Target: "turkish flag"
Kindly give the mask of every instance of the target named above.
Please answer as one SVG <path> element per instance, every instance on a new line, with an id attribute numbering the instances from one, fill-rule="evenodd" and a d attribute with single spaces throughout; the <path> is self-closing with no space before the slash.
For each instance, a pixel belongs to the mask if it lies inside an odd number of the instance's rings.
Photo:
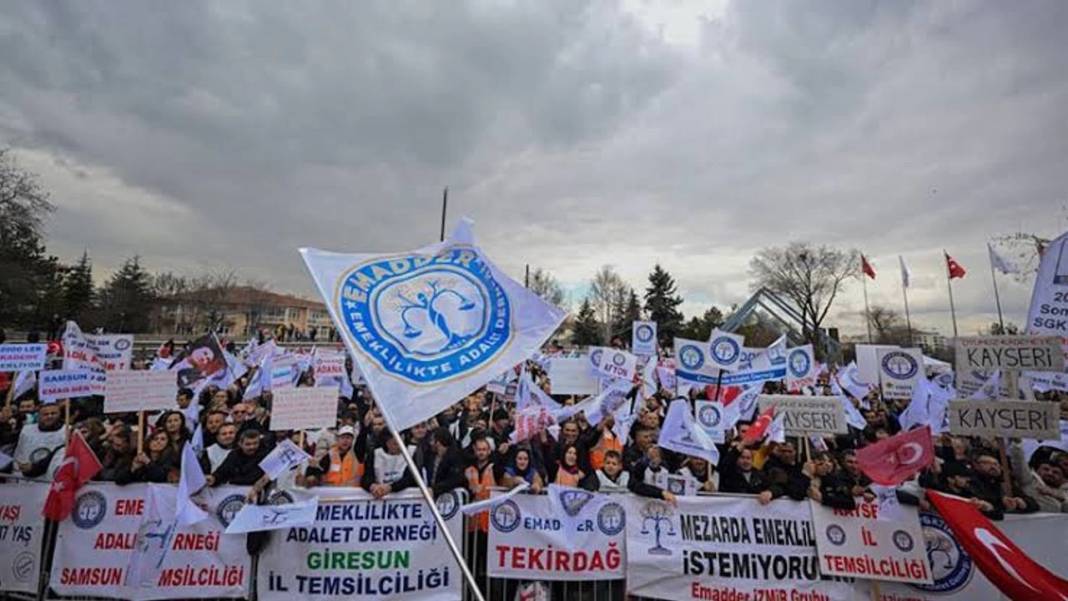
<path id="1" fill-rule="evenodd" d="M 928 490 L 927 498 L 952 530 L 954 537 L 978 566 L 985 577 L 1005 595 L 1014 601 L 1051 600 L 1068 600 L 1068 582 L 1047 570 L 1030 558 L 1002 533 L 968 500 Z"/>
<path id="2" fill-rule="evenodd" d="M 79 488 L 94 477 L 102 468 L 101 463 L 78 431 L 73 431 L 66 447 L 64 459 L 56 473 L 43 510 L 43 515 L 50 520 L 58 522 L 67 518 L 72 512 L 76 493 Z"/>
<path id="3" fill-rule="evenodd" d="M 873 280 L 876 279 L 876 273 L 872 265 L 868 261 L 864 255 L 861 255 L 862 267 L 862 272 Z"/>
<path id="4" fill-rule="evenodd" d="M 775 416 L 775 406 L 772 405 L 759 415 L 755 421 L 750 425 L 743 437 L 743 443 L 747 443 L 756 442 L 762 440 L 769 428 Z"/>
<path id="5" fill-rule="evenodd" d="M 856 455 L 858 466 L 873 482 L 886 486 L 896 486 L 902 483 L 932 463 L 934 459 L 934 450 L 929 425 L 890 437 L 872 445 L 857 450 Z"/>
<path id="6" fill-rule="evenodd" d="M 741 394 L 742 390 L 741 386 L 728 385 L 723 387 L 718 392 L 719 396 L 718 400 L 724 407 L 728 406 Z M 705 387 L 705 395 L 707 400 L 717 400 L 717 385 L 710 384 Z"/>
<path id="7" fill-rule="evenodd" d="M 944 253 L 947 265 L 949 279 L 962 278 L 966 275 L 966 270 L 954 259 L 946 253 Z"/>

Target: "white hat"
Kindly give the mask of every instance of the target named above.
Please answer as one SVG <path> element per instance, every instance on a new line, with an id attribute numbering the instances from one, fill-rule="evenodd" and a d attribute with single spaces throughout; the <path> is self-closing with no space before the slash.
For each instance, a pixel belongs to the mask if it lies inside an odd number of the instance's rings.
<path id="1" fill-rule="evenodd" d="M 348 435 L 355 436 L 355 429 L 351 426 L 347 425 L 341 427 L 338 431 L 338 436 L 344 435 Z"/>

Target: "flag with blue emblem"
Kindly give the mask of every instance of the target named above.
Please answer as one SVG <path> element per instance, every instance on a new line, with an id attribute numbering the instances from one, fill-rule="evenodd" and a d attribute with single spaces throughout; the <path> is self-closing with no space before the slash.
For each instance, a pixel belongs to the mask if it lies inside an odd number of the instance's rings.
<path id="1" fill-rule="evenodd" d="M 411 251 L 386 254 L 344 254 L 304 248 L 300 250 L 336 326 L 372 392 L 394 428 L 405 429 L 432 416 L 489 382 L 493 377 L 533 355 L 564 320 L 564 311 L 547 303 L 499 270 L 474 242 L 470 220 L 463 219 L 448 240 Z"/>

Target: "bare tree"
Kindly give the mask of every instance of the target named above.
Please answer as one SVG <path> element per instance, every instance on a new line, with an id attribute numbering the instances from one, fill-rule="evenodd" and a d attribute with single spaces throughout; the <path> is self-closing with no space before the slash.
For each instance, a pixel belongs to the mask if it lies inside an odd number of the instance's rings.
<path id="1" fill-rule="evenodd" d="M 540 268 L 536 268 L 531 274 L 529 279 L 528 286 L 530 290 L 547 302 L 558 307 L 563 307 L 565 299 L 564 291 L 554 276 L 549 272 Z"/>
<path id="2" fill-rule="evenodd" d="M 618 312 L 625 308 L 630 289 L 610 265 L 604 265 L 595 275 L 591 283 L 591 287 L 587 297 L 594 311 L 603 330 L 602 339 L 605 344 L 610 341 L 613 325 L 617 322 Z"/>
<path id="3" fill-rule="evenodd" d="M 880 344 L 892 344 L 905 346 L 909 344 L 909 333 L 901 315 L 896 311 L 887 307 L 879 305 L 870 306 L 868 317 L 872 331 L 875 335 L 874 342 Z"/>
<path id="4" fill-rule="evenodd" d="M 816 333 L 826 317 L 836 297 L 847 279 L 858 274 L 858 252 L 854 250 L 845 251 L 827 246 L 798 242 L 793 242 L 784 247 L 765 248 L 758 252 L 749 263 L 755 289 L 762 287 L 783 296 L 795 305 L 802 318 L 802 334 L 807 341 L 816 342 L 818 337 Z"/>

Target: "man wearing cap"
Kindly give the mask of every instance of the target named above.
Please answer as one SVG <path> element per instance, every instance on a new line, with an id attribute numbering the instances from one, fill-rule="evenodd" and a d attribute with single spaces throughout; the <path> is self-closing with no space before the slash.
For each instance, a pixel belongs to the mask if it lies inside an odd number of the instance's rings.
<path id="1" fill-rule="evenodd" d="M 323 486 L 336 486 L 359 487 L 364 471 L 364 465 L 356 455 L 353 449 L 355 437 L 355 431 L 352 426 L 344 425 L 338 431 L 337 438 L 329 453 L 323 456 L 319 463 L 323 474 L 321 481 Z"/>

